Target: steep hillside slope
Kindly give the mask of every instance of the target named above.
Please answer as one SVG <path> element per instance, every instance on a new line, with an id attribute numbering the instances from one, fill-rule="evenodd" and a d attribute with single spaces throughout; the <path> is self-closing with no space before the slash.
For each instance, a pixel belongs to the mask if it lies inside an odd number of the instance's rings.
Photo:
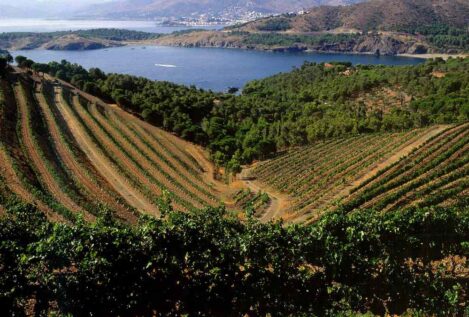
<path id="1" fill-rule="evenodd" d="M 341 6 L 337 7 L 325 6 L 310 9 L 308 13 L 294 16 L 266 18 L 250 23 L 241 29 L 246 30 L 262 30 L 266 23 L 284 22 L 286 30 L 293 32 L 307 32 L 322 31 L 339 28 L 352 29 L 363 31 L 370 30 L 400 30 L 435 24 L 443 24 L 460 28 L 469 28 L 469 2 L 462 0 L 447 1 L 443 0 L 372 0 L 349 6 Z"/>
<path id="2" fill-rule="evenodd" d="M 326 212 L 333 210 L 341 203 L 347 212 L 363 207 L 389 211 L 414 206 L 459 205 L 467 203 L 468 85 L 468 59 L 432 60 L 420 65 L 403 67 L 355 66 L 345 63 L 307 64 L 293 71 L 249 83 L 240 96 L 219 94 L 173 84 L 118 74 L 106 74 L 98 69 L 85 70 L 78 65 L 65 62 L 48 64 L 20 63 L 23 68 L 10 68 L 1 82 L 0 145 L 0 205 L 8 207 L 13 199 L 35 204 L 54 221 L 72 221 L 77 213 L 82 213 L 85 220 L 92 222 L 102 209 L 112 210 L 118 218 L 134 222 L 140 212 L 157 216 L 161 206 L 170 203 L 177 210 L 186 211 L 225 203 L 233 210 L 251 209 L 243 216 L 251 214 L 265 221 L 280 217 L 295 222 L 313 221 Z M 257 161 L 262 161 L 250 170 L 242 172 L 238 181 L 228 186 L 214 179 L 232 180 L 232 176 L 242 170 L 242 165 Z M 51 76 L 63 73 L 61 77 L 70 80 L 87 91 L 100 96 L 109 103 Z M 209 151 L 212 164 L 202 149 L 180 138 L 203 145 Z M 180 136 L 164 131 L 150 124 L 159 126 Z M 146 122 L 131 114 L 141 115 Z"/>
<path id="3" fill-rule="evenodd" d="M 287 14 L 259 19 L 245 24 L 228 28 L 222 32 L 208 31 L 195 33 L 175 34 L 163 37 L 157 40 L 158 44 L 179 46 L 234 47 L 248 49 L 283 51 L 349 52 L 394 55 L 398 54 L 447 53 L 469 52 L 469 2 L 462 0 L 449 1 L 441 0 L 373 0 L 349 6 L 325 6 L 315 7 L 303 14 Z"/>
<path id="4" fill-rule="evenodd" d="M 204 180 L 202 167 L 190 153 L 192 145 L 156 128 L 117 108 L 105 104 L 96 98 L 82 93 L 66 83 L 56 84 L 49 80 L 37 77 L 30 77 L 24 73 L 11 74 L 9 80 L 1 81 L 0 126 L 1 194 L 4 200 L 18 199 L 35 204 L 53 220 L 73 220 L 77 213 L 82 213 L 87 221 L 92 221 L 99 210 L 108 209 L 114 212 L 118 218 L 134 223 L 139 212 L 158 216 L 160 206 L 167 199 L 171 199 L 173 207 L 179 211 L 218 205 L 218 192 Z"/>
<path id="5" fill-rule="evenodd" d="M 271 214 L 263 217 L 264 220 L 276 217 L 296 222 L 309 222 L 317 220 L 323 213 L 334 209 L 340 204 L 344 204 L 344 210 L 351 211 L 357 208 L 373 208 L 384 211 L 391 211 L 412 206 L 422 207 L 435 206 L 461 206 L 467 204 L 469 197 L 469 164 L 467 155 L 469 148 L 469 123 L 456 126 L 437 126 L 426 129 L 394 134 L 385 134 L 333 140 L 294 150 L 275 159 L 258 164 L 251 172 L 250 176 L 265 190 L 281 193 L 290 197 L 290 207 L 283 210 L 270 210 Z"/>

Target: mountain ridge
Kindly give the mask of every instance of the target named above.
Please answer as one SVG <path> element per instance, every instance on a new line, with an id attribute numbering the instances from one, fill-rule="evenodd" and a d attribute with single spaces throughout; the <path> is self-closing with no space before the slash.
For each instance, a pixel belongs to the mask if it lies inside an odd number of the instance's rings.
<path id="1" fill-rule="evenodd" d="M 469 23 L 469 2 L 461 0 L 448 1 L 444 0 L 372 0 L 366 2 L 354 4 L 349 6 L 321 6 L 312 8 L 304 14 L 298 15 L 273 17 L 251 22 L 240 29 L 248 31 L 262 31 L 262 27 L 267 23 L 281 22 L 285 25 L 281 30 L 292 32 L 305 32 L 326 31 L 339 28 L 362 31 L 377 30 L 402 30 L 410 27 L 415 28 L 423 25 L 444 24 L 455 27 L 468 29 Z"/>
<path id="2" fill-rule="evenodd" d="M 132 18 L 179 17 L 185 16 L 216 15 L 228 15 L 236 16 L 246 12 L 253 11 L 265 14 L 274 14 L 304 10 L 304 9 L 320 5 L 345 5 L 364 1 L 362 0 L 298 0 L 286 2 L 279 0 L 226 0 L 222 1 L 214 0 L 141 0 L 136 1 L 124 0 L 113 1 L 113 2 L 94 5 L 79 13 L 80 16 L 88 16 L 112 18 L 123 17 Z"/>

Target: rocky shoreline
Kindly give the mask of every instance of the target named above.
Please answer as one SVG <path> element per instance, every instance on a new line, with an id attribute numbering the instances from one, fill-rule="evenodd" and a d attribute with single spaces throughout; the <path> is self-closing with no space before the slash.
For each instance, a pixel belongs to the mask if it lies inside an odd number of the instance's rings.
<path id="1" fill-rule="evenodd" d="M 276 52 L 308 52 L 331 53 L 370 54 L 395 56 L 405 54 L 417 55 L 424 54 L 457 54 L 461 52 L 439 51 L 432 47 L 426 42 L 415 39 L 410 39 L 406 41 L 401 40 L 397 37 L 388 35 L 360 35 L 347 41 L 329 42 L 325 42 L 317 44 L 308 44 L 299 42 L 291 45 L 268 45 L 261 43 L 248 43 L 246 36 L 234 33 L 215 31 L 205 31 L 178 35 L 168 35 L 148 43 L 165 46 L 186 47 L 205 47 L 228 48 L 269 51 Z"/>
<path id="2" fill-rule="evenodd" d="M 341 40 L 318 41 L 318 43 L 293 42 L 288 45 L 281 45 L 273 41 L 265 43 L 253 41 L 252 36 L 262 36 L 266 33 L 242 33 L 222 31 L 198 31 L 192 32 L 163 35 L 155 39 L 127 41 L 116 41 L 107 39 L 84 37 L 74 34 L 70 34 L 59 36 L 49 36 L 39 33 L 17 38 L 0 37 L 0 49 L 15 50 L 27 50 L 36 49 L 77 51 L 101 49 L 131 45 L 156 45 L 191 48 L 195 47 L 214 48 L 227 48 L 279 52 L 300 52 L 323 53 L 361 54 L 369 54 L 393 56 L 410 56 L 417 57 L 441 55 L 446 56 L 462 54 L 463 52 L 449 50 L 443 51 L 436 49 L 421 39 L 400 34 L 372 34 L 362 35 L 358 34 Z M 304 39 L 323 35 L 298 34 Z M 281 34 L 278 36 L 291 36 Z"/>

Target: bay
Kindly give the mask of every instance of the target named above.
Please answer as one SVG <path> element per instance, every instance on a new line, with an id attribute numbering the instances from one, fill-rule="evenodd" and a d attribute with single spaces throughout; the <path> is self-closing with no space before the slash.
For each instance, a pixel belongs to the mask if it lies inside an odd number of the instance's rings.
<path id="1" fill-rule="evenodd" d="M 56 51 L 40 50 L 18 51 L 12 52 L 13 56 L 22 55 L 38 62 L 60 61 L 64 59 L 81 65 L 86 68 L 97 67 L 107 72 L 121 73 L 141 76 L 155 80 L 163 80 L 188 85 L 194 85 L 200 88 L 209 89 L 216 91 L 224 91 L 230 87 L 236 87 L 241 88 L 249 81 L 270 76 L 277 73 L 290 71 L 292 68 L 301 66 L 305 61 L 318 63 L 338 61 L 369 65 L 375 64 L 392 65 L 413 65 L 423 62 L 423 59 L 405 57 L 364 55 L 303 53 L 251 51 L 236 49 L 210 48 L 191 48 L 148 46 L 126 46 L 115 48 L 87 51 Z"/>
<path id="2" fill-rule="evenodd" d="M 178 31 L 190 29 L 221 29 L 223 25 L 193 26 L 163 26 L 159 25 L 154 21 L 113 20 L 71 20 L 49 19 L 0 19 L 0 33 L 7 32 L 46 32 L 83 30 L 101 28 L 114 28 L 132 30 L 145 32 L 166 34 Z"/>

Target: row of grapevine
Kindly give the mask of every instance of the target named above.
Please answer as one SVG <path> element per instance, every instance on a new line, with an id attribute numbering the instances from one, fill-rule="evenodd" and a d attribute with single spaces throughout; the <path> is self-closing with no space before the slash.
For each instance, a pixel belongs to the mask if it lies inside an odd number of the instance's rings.
<path id="1" fill-rule="evenodd" d="M 149 156 L 152 161 L 160 165 L 167 177 L 174 178 L 180 184 L 184 183 L 191 188 L 190 193 L 197 194 L 206 203 L 212 203 L 217 200 L 213 192 L 200 178 L 200 172 L 194 169 L 176 155 L 158 138 L 148 133 L 142 133 L 137 130 L 139 123 L 131 123 L 123 117 L 119 115 L 114 111 L 107 111 L 105 115 L 109 115 L 109 120 L 119 127 L 123 134 L 133 142 L 145 155 Z"/>
<path id="2" fill-rule="evenodd" d="M 156 214 L 156 205 L 146 198 L 142 192 L 138 190 L 138 183 L 133 175 L 126 170 L 120 167 L 111 153 L 107 149 L 104 144 L 100 143 L 98 138 L 79 116 L 76 110 L 68 101 L 69 95 L 65 96 L 59 93 L 58 98 L 57 107 L 61 114 L 65 119 L 77 143 L 92 163 L 98 169 L 102 176 L 110 181 L 116 191 L 131 205 L 143 212 L 150 214 Z"/>
<path id="3" fill-rule="evenodd" d="M 82 198 L 73 182 L 68 177 L 66 172 L 57 160 L 39 111 L 28 84 L 20 80 L 15 85 L 14 89 L 16 100 L 18 107 L 18 121 L 17 132 L 20 142 L 22 150 L 36 176 L 41 186 L 63 206 L 68 211 L 62 211 L 63 215 L 71 220 L 74 213 L 83 213 L 86 220 L 92 220 L 95 218 L 89 212 L 85 212 L 81 205 Z"/>
<path id="4" fill-rule="evenodd" d="M 430 139 L 446 127 L 437 126 L 429 128 L 413 130 L 399 133 L 384 133 L 323 141 L 310 146 L 296 149 L 271 160 L 258 164 L 250 174 L 264 184 L 282 193 L 289 195 L 292 200 L 290 207 L 284 211 L 284 218 L 295 222 L 316 220 L 324 211 L 332 209 L 353 192 L 355 187 L 361 185 L 356 183 L 357 179 L 367 178 L 371 171 L 382 165 L 392 165 L 391 159 L 400 153 L 405 156 L 409 149 Z"/>
<path id="5" fill-rule="evenodd" d="M 93 104 L 89 105 L 90 113 L 102 126 L 110 135 L 121 144 L 123 148 L 128 149 L 128 153 L 147 171 L 156 180 L 161 182 L 161 187 L 175 194 L 174 195 L 183 199 L 185 204 L 200 207 L 205 203 L 197 194 L 191 192 L 190 190 L 196 191 L 196 188 L 190 188 L 190 183 L 187 183 L 186 187 L 182 186 L 180 182 L 176 181 L 171 174 L 168 173 L 161 161 L 155 160 L 153 156 L 149 155 L 136 140 L 134 140 L 119 126 L 114 122 L 105 117 L 105 115 L 98 110 L 96 105 Z"/>
<path id="6" fill-rule="evenodd" d="M 241 189 L 234 193 L 233 198 L 236 206 L 241 210 L 245 210 L 249 213 L 257 217 L 261 217 L 264 214 L 271 203 L 271 199 L 268 194 L 261 191 L 257 192 L 258 193 L 253 192 L 249 189 Z"/>
<path id="7" fill-rule="evenodd" d="M 345 200 L 345 209 L 350 210 L 363 207 L 375 208 L 390 211 L 411 206 L 420 207 L 438 205 L 455 205 L 468 200 L 467 192 L 469 180 L 469 124 L 463 124 L 449 129 L 431 139 L 421 147 L 395 164 L 383 170 L 375 177 L 357 187 L 352 194 Z"/>
<path id="8" fill-rule="evenodd" d="M 133 223 L 137 220 L 138 211 L 157 216 L 158 209 L 170 199 L 174 209 L 186 211 L 219 204 L 219 192 L 201 176 L 204 171 L 196 160 L 188 151 L 190 145 L 163 131 L 149 125 L 116 107 L 107 105 L 65 84 L 60 85 L 34 75 L 19 73 L 1 82 L 0 141 L 0 207 L 6 205 L 8 200 L 17 200 L 36 205 L 41 210 L 53 221 L 75 221 L 77 214 L 82 214 L 85 221 L 93 221 L 97 211 L 112 210 L 116 218 Z M 7 108 L 3 92 L 11 95 Z M 8 111 L 13 113 L 7 119 Z"/>
<path id="9" fill-rule="evenodd" d="M 86 196 L 113 210 L 118 218 L 125 219 L 135 223 L 135 211 L 118 195 L 112 190 L 111 186 L 105 179 L 101 177 L 96 169 L 89 162 L 84 154 L 75 144 L 65 122 L 55 106 L 55 96 L 53 88 L 47 85 L 42 85 L 42 93 L 36 93 L 36 99 L 43 115 L 51 138 L 57 152 L 58 159 L 60 159 L 62 164 L 76 184 L 82 185 Z"/>
<path id="10" fill-rule="evenodd" d="M 41 187 L 39 182 L 21 148 L 19 138 L 16 131 L 18 115 L 18 111 L 13 91 L 9 83 L 5 80 L 1 81 L 0 120 L 0 176 L 2 180 L 2 187 L 3 199 L 2 204 L 7 205 L 12 202 L 21 201 L 38 206 L 50 220 L 57 221 L 65 221 L 64 215 L 69 219 L 69 211 L 62 206 L 47 192 Z"/>

